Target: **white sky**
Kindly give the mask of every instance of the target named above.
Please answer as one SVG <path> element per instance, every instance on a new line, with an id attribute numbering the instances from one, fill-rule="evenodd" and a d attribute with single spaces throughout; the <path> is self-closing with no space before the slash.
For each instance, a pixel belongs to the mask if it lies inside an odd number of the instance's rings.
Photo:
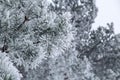
<path id="1" fill-rule="evenodd" d="M 97 16 L 95 20 L 95 23 L 93 25 L 93 29 L 95 29 L 99 26 L 101 25 L 102 26 L 106 26 L 107 21 L 108 23 L 113 22 L 114 22 L 114 29 L 116 34 L 119 33 L 120 33 L 120 27 L 119 29 L 120 25 L 120 0 L 96 0 L 96 6 L 98 7 L 98 11 Z"/>

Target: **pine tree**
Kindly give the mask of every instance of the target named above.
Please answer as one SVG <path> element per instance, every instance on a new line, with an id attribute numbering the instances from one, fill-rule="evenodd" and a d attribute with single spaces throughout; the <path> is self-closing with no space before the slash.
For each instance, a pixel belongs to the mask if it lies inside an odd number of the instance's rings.
<path id="1" fill-rule="evenodd" d="M 94 20 L 97 15 L 97 9 L 95 5 L 95 0 L 33 0 L 0 0 L 0 80 L 108 80 L 115 80 L 119 79 L 119 73 L 120 75 L 119 68 L 119 35 L 114 35 L 113 23 L 107 24 L 108 28 L 100 26 L 97 30 L 91 30 L 92 24 Z"/>
<path id="2" fill-rule="evenodd" d="M 0 1 L 1 7 L 1 27 L 0 25 L 1 34 L 0 38 L 1 44 L 1 51 L 4 52 L 8 52 L 8 57 L 12 60 L 15 67 L 22 73 L 23 77 L 23 79 L 26 78 L 27 74 L 26 74 L 29 70 L 33 69 L 37 69 L 35 68 L 40 65 L 41 62 L 49 56 L 53 58 L 56 57 L 62 53 L 64 53 L 64 49 L 68 48 L 71 44 L 74 34 L 74 29 L 69 21 L 71 17 L 71 15 L 69 12 L 65 12 L 64 14 L 59 15 L 49 9 L 50 2 L 45 0 L 38 1 L 38 0 L 33 1 L 25 0 L 19 0 L 15 1 L 11 0 Z M 3 48 L 6 44 L 8 47 Z M 4 8 L 5 6 L 5 10 Z"/>

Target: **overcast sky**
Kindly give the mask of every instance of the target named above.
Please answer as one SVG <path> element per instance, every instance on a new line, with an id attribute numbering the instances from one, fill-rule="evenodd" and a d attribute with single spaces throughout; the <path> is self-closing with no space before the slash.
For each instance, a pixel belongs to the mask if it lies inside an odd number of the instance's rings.
<path id="1" fill-rule="evenodd" d="M 98 8 L 98 14 L 95 20 L 95 24 L 94 22 L 93 27 L 95 30 L 99 25 L 104 26 L 106 26 L 106 23 L 109 22 L 114 22 L 114 25 L 115 33 L 120 33 L 120 0 L 96 0 L 96 5 Z"/>

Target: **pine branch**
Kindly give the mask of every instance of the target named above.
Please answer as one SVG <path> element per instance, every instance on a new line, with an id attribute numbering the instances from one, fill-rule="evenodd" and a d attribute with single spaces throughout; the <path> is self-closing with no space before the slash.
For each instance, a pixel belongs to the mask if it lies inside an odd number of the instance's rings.
<path id="1" fill-rule="evenodd" d="M 16 30 L 19 31 L 25 23 L 27 21 L 29 21 L 28 17 L 26 15 L 24 18 L 24 21 L 18 26 Z"/>

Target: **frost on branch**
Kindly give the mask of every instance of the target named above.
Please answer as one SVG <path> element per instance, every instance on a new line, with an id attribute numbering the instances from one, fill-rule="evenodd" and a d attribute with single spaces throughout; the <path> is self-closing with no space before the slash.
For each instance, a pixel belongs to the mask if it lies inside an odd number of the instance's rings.
<path id="1" fill-rule="evenodd" d="M 6 53 L 2 53 L 0 50 L 0 76 L 3 80 L 6 76 L 9 77 L 13 80 L 21 80 L 22 76 L 23 75 L 19 73 L 18 69 L 14 66 L 12 62 Z"/>
<path id="2" fill-rule="evenodd" d="M 0 72 L 1 78 L 14 78 L 14 80 L 20 80 L 21 77 L 18 75 L 22 74 L 22 80 L 107 80 L 107 77 L 113 77 L 112 80 L 119 79 L 119 68 L 118 70 L 119 64 L 119 41 L 115 38 L 119 38 L 114 35 L 113 24 L 108 24 L 109 29 L 101 26 L 96 30 L 91 31 L 92 24 L 97 14 L 97 9 L 95 5 L 95 0 L 0 0 L 0 51 L 2 51 L 0 55 L 1 64 L 0 69 L 3 73 Z M 12 66 L 8 68 L 5 66 Z M 104 76 L 105 73 L 108 76 Z M 114 65 L 111 64 L 113 61 Z M 13 69 L 10 71 L 11 67 Z"/>
<path id="3" fill-rule="evenodd" d="M 74 30 L 70 22 L 71 14 L 68 12 L 63 13 L 65 14 L 59 15 L 49 9 L 49 5 L 52 3 L 49 1 L 43 0 L 37 1 L 39 0 L 30 1 L 32 0 L 21 0 L 15 1 L 11 0 L 7 1 L 8 0 L 4 1 L 1 1 L 0 3 L 1 9 L 0 7 L 1 19 L 1 37 L 0 35 L 1 40 L 1 44 L 7 44 L 9 47 L 9 52 L 12 52 L 12 54 L 10 53 L 9 55 L 10 57 L 14 62 L 17 67 L 22 66 L 24 66 L 25 70 L 36 68 L 42 61 L 45 57 L 49 55 L 49 56 L 54 57 L 64 52 L 64 49 L 67 49 L 71 44 L 72 39 L 73 41 L 74 31 Z M 4 38 L 6 38 L 6 41 L 4 41 Z M 5 6 L 5 10 L 4 8 Z"/>

